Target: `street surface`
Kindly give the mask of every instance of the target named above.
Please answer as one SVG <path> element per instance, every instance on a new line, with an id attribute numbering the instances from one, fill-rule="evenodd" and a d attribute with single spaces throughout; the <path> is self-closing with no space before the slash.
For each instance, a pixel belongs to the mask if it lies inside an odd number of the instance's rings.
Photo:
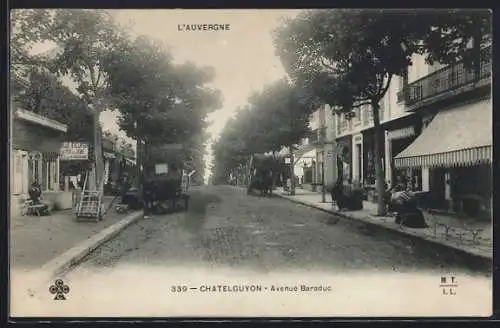
<path id="1" fill-rule="evenodd" d="M 471 263 L 450 251 L 438 250 L 430 246 L 381 229 L 373 228 L 362 223 L 341 218 L 276 197 L 268 198 L 246 195 L 245 189 L 227 186 L 208 186 L 193 192 L 188 212 L 157 216 L 142 220 L 127 229 L 116 238 L 98 249 L 81 267 L 86 269 L 113 267 L 119 264 L 195 265 L 209 267 L 234 267 L 262 272 L 303 268 L 314 271 L 323 270 L 344 272 L 350 270 L 375 270 L 403 272 L 433 271 L 437 273 L 464 272 L 489 275 L 488 270 L 471 267 Z"/>
<path id="2" fill-rule="evenodd" d="M 188 212 L 153 217 L 140 220 L 123 231 L 114 239 L 100 247 L 82 263 L 61 278 L 70 289 L 65 302 L 55 301 L 45 285 L 32 297 L 21 295 L 15 301 L 13 311 L 32 316 L 92 316 L 115 317 L 224 316 L 432 316 L 488 315 L 491 311 L 492 287 L 487 269 L 479 270 L 465 259 L 453 254 L 381 229 L 371 228 L 360 222 L 344 219 L 276 197 L 266 198 L 246 195 L 246 189 L 227 186 L 209 186 L 193 190 Z M 441 288 L 442 277 L 458 279 L 457 287 Z"/>

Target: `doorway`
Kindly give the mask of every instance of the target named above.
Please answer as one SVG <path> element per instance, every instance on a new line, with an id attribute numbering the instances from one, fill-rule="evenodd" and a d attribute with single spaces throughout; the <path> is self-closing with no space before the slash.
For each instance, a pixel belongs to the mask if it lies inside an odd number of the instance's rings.
<path id="1" fill-rule="evenodd" d="M 446 182 L 445 179 L 445 168 L 435 168 L 429 170 L 429 178 L 430 182 L 429 187 L 431 195 L 430 204 L 433 208 L 440 209 L 447 209 L 447 203 L 445 197 Z"/>

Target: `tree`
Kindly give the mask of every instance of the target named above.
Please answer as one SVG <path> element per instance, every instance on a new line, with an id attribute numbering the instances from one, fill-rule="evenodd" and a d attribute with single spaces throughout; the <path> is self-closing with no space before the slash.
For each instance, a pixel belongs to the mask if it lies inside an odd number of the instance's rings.
<path id="1" fill-rule="evenodd" d="M 80 141 L 92 143 L 93 130 L 91 122 L 91 114 L 84 101 L 74 94 L 54 76 L 48 72 L 42 70 L 32 69 L 27 86 L 23 93 L 17 96 L 17 100 L 22 108 L 68 125 L 68 129 L 66 135 L 66 139 L 72 141 Z"/>
<path id="2" fill-rule="evenodd" d="M 411 56 L 419 50 L 419 41 L 414 35 L 418 34 L 418 23 L 414 15 L 392 13 L 390 16 L 383 10 L 319 10 L 305 12 L 296 19 L 287 23 L 277 33 L 275 40 L 278 53 L 288 72 L 299 83 L 310 86 L 319 97 L 333 108 L 339 109 L 344 112 L 350 112 L 356 107 L 360 107 L 366 104 L 370 105 L 373 116 L 375 139 L 374 155 L 378 198 L 378 214 L 383 215 L 385 211 L 383 198 L 384 190 L 384 176 L 380 152 L 382 148 L 382 133 L 379 116 L 379 103 L 386 93 L 394 75 L 402 75 L 411 61 Z"/>
<path id="3" fill-rule="evenodd" d="M 104 165 L 101 144 L 101 131 L 99 123 L 99 117 L 101 112 L 106 109 L 107 97 L 107 87 L 108 81 L 106 72 L 103 68 L 110 55 L 119 48 L 126 40 L 126 32 L 116 24 L 109 12 L 100 10 L 60 9 L 50 13 L 52 19 L 48 28 L 48 34 L 46 38 L 56 44 L 57 49 L 51 53 L 47 65 L 53 72 L 63 76 L 69 76 L 76 85 L 76 89 L 93 112 L 94 135 L 95 145 L 94 149 L 95 155 L 95 187 L 101 184 L 104 172 Z"/>
<path id="4" fill-rule="evenodd" d="M 288 148 L 291 159 L 291 163 L 292 195 L 295 191 L 294 164 L 294 151 L 303 138 L 308 136 L 310 132 L 309 123 L 310 116 L 318 104 L 314 100 L 314 98 L 309 96 L 305 89 L 295 86 L 290 85 L 284 78 L 264 88 L 265 91 L 261 94 L 253 97 L 253 101 L 256 119 L 254 123 L 260 127 L 262 141 L 260 141 L 263 146 L 267 148 L 266 151 L 273 151 L 273 155 L 284 147 Z"/>
<path id="5" fill-rule="evenodd" d="M 417 54 L 426 55 L 426 60 L 430 63 L 434 60 L 449 62 L 465 58 L 471 53 L 466 49 L 466 45 L 474 34 L 480 42 L 476 43 L 476 52 L 479 43 L 484 42 L 483 33 L 487 33 L 489 26 L 484 16 L 478 15 L 472 17 L 467 14 L 458 15 L 448 12 L 427 13 L 423 12 L 402 12 L 382 10 L 319 10 L 304 12 L 295 19 L 287 22 L 277 31 L 275 39 L 277 52 L 290 75 L 298 82 L 310 86 L 319 97 L 334 108 L 349 113 L 352 109 L 366 104 L 370 105 L 373 116 L 375 136 L 374 156 L 378 197 L 378 215 L 386 213 L 383 201 L 384 177 L 380 154 L 382 147 L 382 133 L 379 116 L 379 103 L 388 89 L 393 76 L 403 74 L 411 63 L 412 55 Z"/>
<path id="6" fill-rule="evenodd" d="M 236 116 L 229 119 L 217 140 L 212 145 L 212 151 L 214 158 L 214 164 L 211 169 L 214 183 L 221 183 L 228 180 L 229 176 L 238 166 L 243 165 L 248 161 L 250 156 L 255 152 L 257 146 L 253 139 L 254 135 L 252 129 L 255 125 L 251 119 L 251 112 L 248 106 L 238 109 Z"/>
<path id="7" fill-rule="evenodd" d="M 40 64 L 40 57 L 32 55 L 31 50 L 36 43 L 44 41 L 48 38 L 48 29 L 51 23 L 51 18 L 50 11 L 45 9 L 15 9 L 11 11 L 10 57 L 9 63 L 10 65 L 11 73 L 17 74 L 21 70 L 35 66 Z"/>
<path id="8" fill-rule="evenodd" d="M 205 84 L 209 83 L 215 75 L 212 68 L 199 68 L 189 63 L 182 65 L 174 65 L 172 57 L 161 43 L 145 37 L 140 37 L 124 46 L 119 52 L 115 52 L 105 66 L 110 78 L 110 86 L 109 90 L 115 105 L 120 112 L 119 126 L 131 138 L 140 138 L 149 144 L 166 143 L 178 143 L 203 130 L 206 126 L 206 115 L 221 106 L 221 97 L 219 91 L 208 88 Z"/>
<path id="9" fill-rule="evenodd" d="M 427 21 L 421 23 L 431 27 L 424 34 L 422 38 L 422 44 L 425 49 L 427 62 L 431 64 L 435 62 L 450 64 L 463 60 L 466 68 L 473 69 L 477 77 L 480 71 L 481 58 L 482 60 L 486 54 L 480 50 L 485 46 L 492 43 L 492 16 L 490 10 L 466 10 L 450 9 L 435 12 L 431 14 L 423 15 L 419 19 Z"/>
<path id="10" fill-rule="evenodd" d="M 237 111 L 237 115 L 228 121 L 219 139 L 215 144 L 213 149 L 215 160 L 214 176 L 218 179 L 222 176 L 226 178 L 232 173 L 241 172 L 242 168 L 248 165 L 247 160 L 257 154 L 273 151 L 273 159 L 266 163 L 271 164 L 274 172 L 278 171 L 276 152 L 285 147 L 289 149 L 292 156 L 297 144 L 309 134 L 309 117 L 315 107 L 312 103 L 312 99 L 305 90 L 291 85 L 284 79 L 264 87 L 262 92 L 252 94 L 248 99 L 249 104 Z M 293 164 L 291 174 L 293 177 Z"/>

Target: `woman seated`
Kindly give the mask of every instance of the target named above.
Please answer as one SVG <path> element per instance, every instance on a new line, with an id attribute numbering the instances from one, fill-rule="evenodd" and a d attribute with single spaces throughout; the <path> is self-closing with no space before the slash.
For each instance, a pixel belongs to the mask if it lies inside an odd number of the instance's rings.
<path id="1" fill-rule="evenodd" d="M 34 211 L 38 214 L 48 214 L 49 205 L 41 201 L 42 196 L 41 189 L 41 188 L 37 181 L 33 182 L 28 192 L 31 202 L 32 206 L 37 210 Z M 33 212 L 33 208 L 31 211 Z"/>
<path id="2" fill-rule="evenodd" d="M 409 227 L 416 228 L 426 228 L 427 226 L 424 216 L 422 212 L 418 207 L 416 195 L 412 191 L 405 189 L 403 190 L 399 187 L 394 189 L 396 191 L 391 192 L 391 196 L 390 201 L 388 205 L 390 211 L 394 212 L 395 220 L 397 224 L 401 224 Z"/>

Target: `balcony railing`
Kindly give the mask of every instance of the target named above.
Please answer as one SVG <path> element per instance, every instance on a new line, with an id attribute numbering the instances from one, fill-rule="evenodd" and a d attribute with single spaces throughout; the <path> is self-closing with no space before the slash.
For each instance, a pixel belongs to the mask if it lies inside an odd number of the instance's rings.
<path id="1" fill-rule="evenodd" d="M 463 61 L 447 66 L 428 75 L 409 84 L 401 91 L 397 93 L 397 98 L 398 102 L 404 102 L 406 106 L 413 106 L 420 102 L 443 94 L 452 91 L 468 86 L 472 86 L 476 83 L 485 80 L 490 79 L 491 75 L 491 46 L 484 49 L 481 55 L 481 59 L 480 70 L 478 79 L 476 78 L 474 69 L 469 69 L 465 67 Z"/>

